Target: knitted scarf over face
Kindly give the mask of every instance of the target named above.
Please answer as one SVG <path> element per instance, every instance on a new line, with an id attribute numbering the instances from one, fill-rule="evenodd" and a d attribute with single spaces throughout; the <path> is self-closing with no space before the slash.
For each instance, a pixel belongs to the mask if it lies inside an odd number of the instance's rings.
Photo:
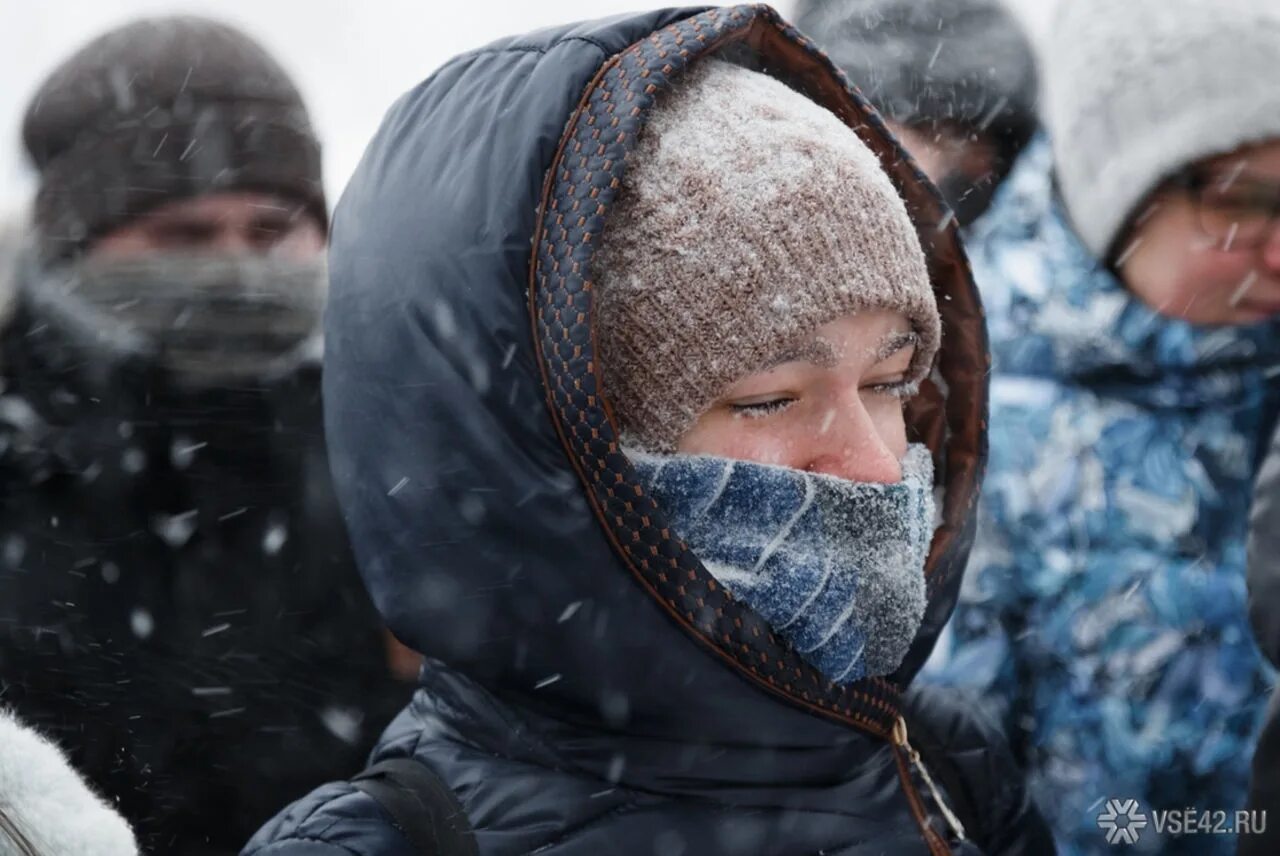
<path id="1" fill-rule="evenodd" d="M 641 480 L 682 538 L 697 554 L 709 572 L 735 596 L 760 613 L 799 653 L 830 679 L 843 685 L 869 676 L 885 676 L 898 668 L 921 624 L 926 598 L 923 570 L 933 532 L 932 462 L 927 448 L 913 444 L 902 462 L 903 479 L 893 484 L 863 483 L 789 468 L 703 455 L 656 455 L 627 451 Z"/>
<path id="2" fill-rule="evenodd" d="M 32 278 L 26 294 L 37 314 L 92 351 L 110 359 L 142 358 L 166 369 L 181 387 L 208 388 L 286 372 L 319 349 L 319 327 L 327 289 L 327 272 L 321 262 L 301 262 L 267 256 L 159 254 L 128 260 L 88 260 L 54 266 Z"/>

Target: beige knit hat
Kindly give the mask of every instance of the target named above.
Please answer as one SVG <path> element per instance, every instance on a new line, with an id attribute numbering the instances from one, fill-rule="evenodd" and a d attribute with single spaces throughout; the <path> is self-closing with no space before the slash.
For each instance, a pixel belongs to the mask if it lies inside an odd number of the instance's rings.
<path id="1" fill-rule="evenodd" d="M 915 380 L 927 376 L 940 342 L 940 321 L 921 246 L 904 204 L 871 150 L 834 114 L 775 79 L 720 60 L 705 60 L 688 71 L 655 105 L 628 161 L 621 189 L 591 266 L 597 296 L 595 325 L 605 392 L 627 441 L 652 452 L 670 452 L 697 418 L 738 379 L 757 371 L 824 324 L 858 310 L 887 309 L 903 312 L 920 338 L 910 371 Z"/>

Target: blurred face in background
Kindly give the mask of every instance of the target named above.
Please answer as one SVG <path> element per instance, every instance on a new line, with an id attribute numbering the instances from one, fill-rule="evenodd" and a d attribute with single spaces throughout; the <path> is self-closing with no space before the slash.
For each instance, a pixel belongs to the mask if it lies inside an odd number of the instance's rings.
<path id="1" fill-rule="evenodd" d="M 939 189 L 954 211 L 961 226 L 968 225 L 987 208 L 996 183 L 999 155 L 997 146 L 989 139 L 960 126 L 937 123 L 929 127 L 911 126 L 887 120 L 889 127 L 926 175 Z"/>
<path id="2" fill-rule="evenodd" d="M 165 203 L 105 234 L 90 246 L 88 256 L 94 259 L 122 259 L 158 253 L 187 253 L 271 254 L 298 260 L 311 259 L 323 253 L 325 245 L 324 231 L 303 205 L 274 194 L 238 191 L 214 193 Z"/>
<path id="3" fill-rule="evenodd" d="M 225 191 L 168 201 L 126 221 L 89 243 L 84 255 L 52 273 L 69 299 L 44 308 L 59 326 L 74 332 L 87 328 L 98 331 L 90 346 L 111 353 L 113 358 L 140 359 L 164 368 L 175 389 L 202 391 L 244 386 L 258 378 L 291 370 L 311 359 L 327 292 L 327 274 L 324 266 L 325 234 L 318 219 L 300 202 L 267 192 Z"/>
<path id="4" fill-rule="evenodd" d="M 1164 315 L 1206 325 L 1237 325 L 1257 323 L 1280 315 L 1280 139 L 1192 164 L 1160 188 L 1132 224 L 1126 237 L 1117 245 L 1114 264 L 1125 285 L 1147 305 Z"/>

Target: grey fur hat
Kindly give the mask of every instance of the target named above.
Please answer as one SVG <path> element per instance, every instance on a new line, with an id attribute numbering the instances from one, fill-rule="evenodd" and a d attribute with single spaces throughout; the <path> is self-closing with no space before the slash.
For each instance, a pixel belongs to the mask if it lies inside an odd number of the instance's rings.
<path id="1" fill-rule="evenodd" d="M 1036 108 L 1038 82 L 1034 50 L 1017 17 L 999 0 L 798 0 L 793 17 L 798 28 L 816 41 L 883 115 L 905 125 L 925 125 L 948 122 L 998 135 L 1012 133 L 1017 148 L 1029 137 L 1037 123 Z"/>
<path id="2" fill-rule="evenodd" d="M 1125 227 L 1143 201 L 1167 177 L 1195 161 L 1229 152 L 1245 144 L 1280 138 L 1280 91 L 1275 70 L 1280 54 L 1280 3 L 1270 0 L 1071 0 L 1060 4 L 1044 56 L 1046 121 L 1053 137 L 1055 167 L 1058 183 L 1077 233 L 1099 259 L 1112 255 Z"/>
<path id="3" fill-rule="evenodd" d="M 655 104 L 634 150 L 628 156 L 621 192 L 605 226 L 591 275 L 598 292 L 596 323 L 605 393 L 629 443 L 650 452 L 671 452 L 687 428 L 739 378 L 764 368 L 823 324 L 859 310 L 896 309 L 909 319 L 918 338 L 910 375 L 919 380 L 928 374 L 941 339 L 940 319 L 920 242 L 905 205 L 872 151 L 834 114 L 774 78 L 718 59 L 699 63 Z"/>

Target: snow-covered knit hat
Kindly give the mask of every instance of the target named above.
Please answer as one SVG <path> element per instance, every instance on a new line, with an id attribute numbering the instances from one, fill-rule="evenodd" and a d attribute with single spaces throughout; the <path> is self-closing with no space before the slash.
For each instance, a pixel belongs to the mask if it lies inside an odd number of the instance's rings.
<path id="1" fill-rule="evenodd" d="M 814 39 L 883 115 L 897 122 L 909 125 L 951 122 L 996 136 L 1011 135 L 1020 148 L 1036 126 L 1037 70 L 1032 45 L 1024 29 L 1003 0 L 798 0 L 794 14 L 795 26 Z"/>
<path id="2" fill-rule="evenodd" d="M 1115 250 L 1123 228 L 1145 198 L 1167 177 L 1190 163 L 1271 138 L 1280 138 L 1280 89 L 1274 72 L 1280 55 L 1280 4 L 1274 0 L 1072 0 L 1060 3 L 1043 58 L 1045 118 L 1052 134 L 1058 181 L 1075 228 L 1091 251 L 1102 259 Z"/>
<path id="3" fill-rule="evenodd" d="M 627 164 L 619 195 L 607 221 L 590 273 L 597 289 L 595 326 L 606 397 L 629 443 L 654 452 L 671 452 L 685 431 L 735 380 L 761 369 L 823 324 L 858 310 L 887 309 L 903 312 L 920 338 L 910 371 L 917 380 L 928 373 L 939 344 L 940 320 L 919 239 L 902 201 L 872 151 L 834 114 L 775 79 L 716 59 L 697 64 L 656 103 Z"/>
<path id="4" fill-rule="evenodd" d="M 20 722 L 9 713 L 0 708 L 0 853 L 22 852 L 14 839 L 25 841 L 39 854 L 73 854 L 79 856 L 135 856 L 139 852 L 133 833 L 125 820 L 87 787 L 56 746 Z"/>

